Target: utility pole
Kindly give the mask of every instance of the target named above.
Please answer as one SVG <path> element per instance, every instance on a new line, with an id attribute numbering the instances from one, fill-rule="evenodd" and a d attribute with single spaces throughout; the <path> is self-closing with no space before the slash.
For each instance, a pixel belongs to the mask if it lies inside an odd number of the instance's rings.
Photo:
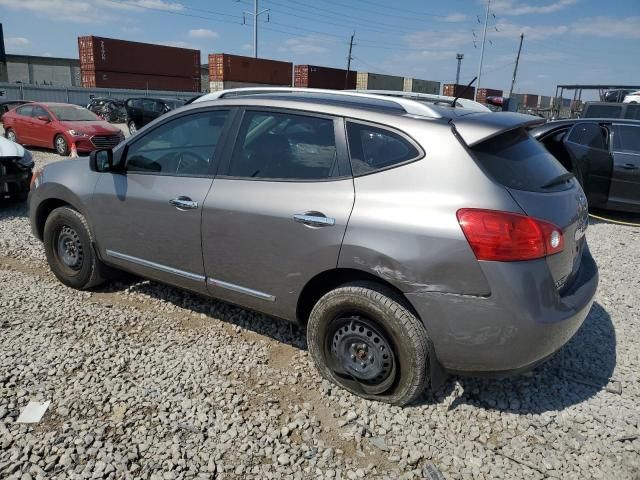
<path id="1" fill-rule="evenodd" d="M 516 60 L 513 74 L 512 81 L 509 93 L 509 98 L 511 98 L 514 88 L 519 62 L 520 57 L 523 43 L 524 36 L 523 32 L 520 37 L 520 42 Z"/>
<path id="2" fill-rule="evenodd" d="M 259 12 L 258 0 L 254 0 L 254 8 L 253 12 L 243 12 L 243 24 L 246 24 L 245 19 L 245 15 L 253 15 L 253 56 L 258 59 L 258 22 L 259 16 L 270 11 L 270 9 L 265 9 Z M 267 15 L 267 23 L 269 20 L 269 15 Z"/>
<path id="3" fill-rule="evenodd" d="M 348 89 L 349 83 L 350 67 L 352 58 L 352 52 L 353 44 L 355 33 L 351 35 L 349 47 L 349 51 L 347 59 L 347 67 L 345 79 L 345 85 L 344 90 Z"/>
<path id="4" fill-rule="evenodd" d="M 485 20 L 484 27 L 483 37 L 481 49 L 481 53 L 477 78 L 476 90 L 476 94 L 475 98 L 477 99 L 478 92 L 480 88 L 481 84 L 481 78 L 485 47 L 487 30 L 490 8 L 490 1 L 492 0 L 487 0 L 487 4 Z"/>
<path id="5" fill-rule="evenodd" d="M 456 55 L 457 62 L 457 66 L 456 83 L 457 86 L 459 84 L 461 67 L 461 64 L 465 54 L 459 53 Z"/>

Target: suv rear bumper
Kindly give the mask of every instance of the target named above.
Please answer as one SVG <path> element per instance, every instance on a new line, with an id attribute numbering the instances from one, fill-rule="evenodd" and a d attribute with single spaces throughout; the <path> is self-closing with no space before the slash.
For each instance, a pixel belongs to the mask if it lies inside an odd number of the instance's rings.
<path id="1" fill-rule="evenodd" d="M 584 248 L 580 269 L 569 289 L 560 295 L 555 287 L 545 260 L 529 262 L 480 262 L 483 271 L 493 291 L 490 297 L 465 296 L 432 292 L 406 295 L 423 320 L 432 341 L 437 359 L 447 371 L 459 373 L 486 373 L 501 375 L 533 368 L 557 351 L 573 337 L 590 311 L 598 285 L 598 269 L 588 249 Z"/>

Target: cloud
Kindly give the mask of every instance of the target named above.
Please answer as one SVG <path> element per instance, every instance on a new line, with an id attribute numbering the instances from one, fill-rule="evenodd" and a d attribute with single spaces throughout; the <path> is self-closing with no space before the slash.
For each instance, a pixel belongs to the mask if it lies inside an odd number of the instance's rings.
<path id="1" fill-rule="evenodd" d="M 219 38 L 220 34 L 216 32 L 208 29 L 191 29 L 193 30 L 189 30 L 189 37 L 193 38 L 197 38 L 212 39 Z"/>
<path id="2" fill-rule="evenodd" d="M 428 31 L 421 31 L 412 33 L 404 36 L 404 40 L 408 47 L 412 48 L 423 45 L 428 46 L 425 51 L 449 50 L 472 45 L 473 38 L 471 32 L 467 31 L 440 32 Z"/>
<path id="3" fill-rule="evenodd" d="M 8 46 L 14 47 L 19 46 L 25 46 L 31 44 L 30 40 L 24 37 L 9 37 L 5 38 L 5 44 Z"/>
<path id="4" fill-rule="evenodd" d="M 495 0 L 491 7 L 493 12 L 498 12 L 502 16 L 517 16 L 533 14 L 547 14 L 560 11 L 577 4 L 579 0 L 559 0 L 553 3 L 549 3 L 545 5 L 535 5 L 524 3 L 518 3 L 513 0 Z M 478 3 L 487 3 L 483 0 L 482 0 Z"/>
<path id="5" fill-rule="evenodd" d="M 488 31 L 488 38 L 510 38 L 517 39 L 522 32 L 525 36 L 525 39 L 529 41 L 536 40 L 544 40 L 554 36 L 564 35 L 570 31 L 570 27 L 563 25 L 539 25 L 533 26 L 510 23 L 499 23 L 497 26 L 498 31 Z"/>
<path id="6" fill-rule="evenodd" d="M 322 45 L 326 39 L 319 36 L 308 35 L 310 36 L 302 37 L 290 38 L 284 41 L 282 45 L 279 49 L 280 52 L 289 52 L 302 55 L 307 54 L 314 54 L 325 53 L 330 50 L 323 46 Z"/>
<path id="7" fill-rule="evenodd" d="M 440 18 L 441 21 L 448 22 L 463 22 L 467 20 L 468 16 L 464 14 L 460 13 L 453 13 L 448 15 L 443 18 Z"/>
<path id="8" fill-rule="evenodd" d="M 572 25 L 571 32 L 577 34 L 591 35 L 599 37 L 612 37 L 617 38 L 640 39 L 640 16 L 619 18 L 605 17 L 584 18 Z"/>
<path id="9" fill-rule="evenodd" d="M 147 9 L 169 11 L 181 11 L 185 9 L 184 5 L 174 2 L 163 0 L 96 0 L 96 3 L 103 6 L 114 9 L 139 11 Z"/>
<path id="10" fill-rule="evenodd" d="M 4 6 L 14 10 L 26 10 L 59 21 L 83 23 L 92 23 L 105 20 L 111 18 L 93 7 L 95 6 L 88 1 L 72 0 L 0 0 L 0 6 Z"/>

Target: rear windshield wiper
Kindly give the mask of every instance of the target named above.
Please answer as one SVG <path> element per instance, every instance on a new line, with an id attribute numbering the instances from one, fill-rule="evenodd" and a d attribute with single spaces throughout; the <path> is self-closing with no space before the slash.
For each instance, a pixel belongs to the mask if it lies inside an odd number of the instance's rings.
<path id="1" fill-rule="evenodd" d="M 540 188 L 545 189 L 564 183 L 569 180 L 573 178 L 574 178 L 574 174 L 567 172 L 556 177 L 550 181 L 540 187 Z"/>

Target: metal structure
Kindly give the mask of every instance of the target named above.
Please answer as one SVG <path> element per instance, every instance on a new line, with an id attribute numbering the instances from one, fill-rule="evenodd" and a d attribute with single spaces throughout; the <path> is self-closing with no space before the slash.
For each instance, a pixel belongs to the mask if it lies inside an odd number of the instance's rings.
<path id="1" fill-rule="evenodd" d="M 258 22 L 259 16 L 270 11 L 268 8 L 261 11 L 259 11 L 258 0 L 254 0 L 254 8 L 253 12 L 243 12 L 243 25 L 245 22 L 245 15 L 253 15 L 253 56 L 258 59 Z M 269 15 L 267 15 L 267 23 L 269 20 Z"/>
<path id="2" fill-rule="evenodd" d="M 465 54 L 459 53 L 457 54 L 456 55 L 457 63 L 456 84 L 459 84 L 461 67 L 461 64 Z"/>
<path id="3" fill-rule="evenodd" d="M 512 95 L 515 84 L 520 57 L 522 49 L 524 34 L 522 33 L 520 37 L 520 42 L 513 73 L 512 81 L 509 93 L 509 99 Z"/>
<path id="4" fill-rule="evenodd" d="M 353 60 L 352 53 L 352 49 L 354 44 L 353 43 L 355 34 L 356 33 L 352 34 L 350 38 L 349 51 L 347 59 L 347 68 L 345 78 L 345 84 L 344 88 L 347 89 L 349 86 L 349 77 L 351 64 L 352 58 Z"/>
<path id="5" fill-rule="evenodd" d="M 487 0 L 487 5 L 485 19 L 483 35 L 481 50 L 481 54 L 480 58 L 478 71 L 476 89 L 476 93 L 480 89 L 481 85 L 482 65 L 483 67 L 484 54 L 486 39 L 488 22 L 489 18 L 490 8 L 490 4 L 491 0 Z"/>
<path id="6" fill-rule="evenodd" d="M 598 84 L 565 84 L 563 85 L 557 85 L 552 108 L 554 117 L 558 118 L 562 108 L 562 102 L 565 90 L 573 91 L 573 96 L 570 107 L 570 113 L 573 117 L 577 112 L 582 102 L 582 95 L 584 91 L 598 91 L 599 97 L 602 101 L 606 91 L 611 90 L 640 90 L 640 85 Z"/>

